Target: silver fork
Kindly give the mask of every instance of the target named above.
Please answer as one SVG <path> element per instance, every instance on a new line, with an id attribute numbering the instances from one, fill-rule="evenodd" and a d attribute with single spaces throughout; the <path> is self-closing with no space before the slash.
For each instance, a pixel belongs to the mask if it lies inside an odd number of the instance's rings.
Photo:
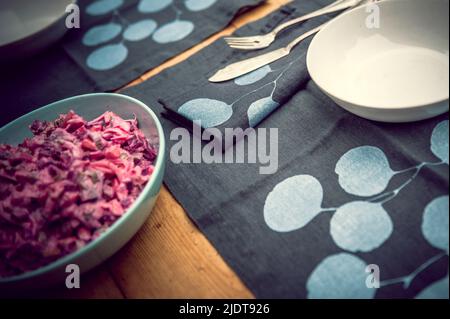
<path id="1" fill-rule="evenodd" d="M 329 23 L 335 19 L 333 19 L 315 28 L 304 33 L 284 47 L 269 52 L 261 55 L 233 63 L 218 71 L 208 80 L 215 83 L 227 81 L 249 73 L 273 62 L 288 56 L 297 45 L 307 38 L 315 34 L 325 27 Z M 362 0 L 358 2 L 361 6 L 377 3 L 381 0 Z M 352 8 L 348 8 L 345 12 L 352 10 Z"/>
<path id="2" fill-rule="evenodd" d="M 310 19 L 327 14 L 344 10 L 358 5 L 363 0 L 338 0 L 333 3 L 325 7 L 303 16 L 289 21 L 280 25 L 270 32 L 264 35 L 244 37 L 226 37 L 225 40 L 231 48 L 243 50 L 255 50 L 269 47 L 274 41 L 280 32 L 291 26 Z"/>
<path id="3" fill-rule="evenodd" d="M 327 22 L 303 34 L 290 43 L 285 47 L 248 59 L 231 64 L 224 68 L 216 72 L 208 81 L 216 83 L 227 81 L 241 76 L 258 69 L 273 62 L 283 58 L 289 55 L 295 46 L 296 47 L 302 41 L 320 31 L 328 22 Z"/>

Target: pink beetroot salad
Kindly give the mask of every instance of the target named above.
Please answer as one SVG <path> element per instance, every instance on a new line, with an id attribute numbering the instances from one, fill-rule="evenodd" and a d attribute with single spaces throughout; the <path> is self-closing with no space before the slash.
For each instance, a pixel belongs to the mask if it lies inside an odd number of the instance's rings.
<path id="1" fill-rule="evenodd" d="M 125 120 L 110 111 L 89 122 L 71 111 L 67 114 L 61 115 L 53 122 L 35 121 L 30 128 L 34 135 L 18 146 L 0 145 L 0 278 L 16 275 L 39 268 L 81 248 L 96 238 L 124 214 L 138 196 L 152 175 L 157 152 L 156 146 L 151 145 L 139 129 L 137 119 Z"/>

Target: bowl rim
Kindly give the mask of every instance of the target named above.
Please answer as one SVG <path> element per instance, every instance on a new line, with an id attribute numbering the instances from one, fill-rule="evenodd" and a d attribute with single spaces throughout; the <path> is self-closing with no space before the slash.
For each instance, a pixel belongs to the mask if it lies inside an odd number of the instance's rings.
<path id="1" fill-rule="evenodd" d="M 374 110 L 393 111 L 413 109 L 424 108 L 449 101 L 449 97 L 431 100 L 425 104 L 397 105 L 383 106 L 368 104 L 363 104 L 347 98 L 330 90 L 326 89 L 313 72 L 314 68 L 311 66 L 313 59 L 312 51 L 315 45 L 317 45 L 318 37 L 322 33 L 326 32 L 336 23 L 343 19 L 348 15 L 354 14 L 354 12 L 365 10 L 366 6 L 371 4 L 366 4 L 364 5 L 347 11 L 325 25 L 314 37 L 311 42 L 308 49 L 306 59 L 306 63 L 308 71 L 312 79 L 323 92 L 332 97 L 343 102 L 351 105 L 355 107 L 370 109 Z M 381 0 L 375 4 L 378 5 L 387 6 L 393 3 L 398 2 L 409 2 L 409 0 Z M 435 1 L 446 2 L 446 0 L 433 0 Z M 417 2 L 421 2 L 420 0 L 416 0 Z"/>
<path id="2" fill-rule="evenodd" d="M 133 212 L 144 201 L 145 195 L 155 186 L 157 172 L 159 173 L 164 165 L 166 148 L 164 131 L 158 118 L 151 108 L 142 102 L 132 97 L 126 95 L 114 93 L 93 93 L 89 94 L 80 95 L 57 101 L 32 111 L 22 116 L 0 128 L 0 133 L 7 128 L 24 119 L 45 109 L 49 109 L 60 103 L 73 101 L 74 102 L 79 99 L 94 96 L 118 97 L 136 104 L 143 108 L 153 119 L 157 129 L 159 141 L 158 152 L 154 168 L 154 172 L 144 188 L 131 206 L 127 210 L 113 225 L 109 227 L 96 239 L 91 241 L 84 247 L 56 260 L 49 264 L 31 271 L 26 272 L 18 275 L 7 277 L 0 277 L 0 285 L 5 284 L 9 284 L 35 278 L 41 276 L 65 265 L 71 264 L 72 261 L 75 260 L 98 247 L 102 243 L 107 240 L 110 234 L 122 226 L 128 218 L 131 218 Z"/>
<path id="3" fill-rule="evenodd" d="M 35 31 L 15 40 L 0 44 L 0 48 L 1 50 L 19 45 L 28 41 L 29 41 L 35 37 L 40 35 L 46 32 L 59 23 L 63 20 L 67 13 L 68 12 L 64 12 L 52 22 L 36 30 Z M 68 5 L 73 5 L 73 4 L 77 5 L 79 0 L 67 0 L 66 9 Z"/>

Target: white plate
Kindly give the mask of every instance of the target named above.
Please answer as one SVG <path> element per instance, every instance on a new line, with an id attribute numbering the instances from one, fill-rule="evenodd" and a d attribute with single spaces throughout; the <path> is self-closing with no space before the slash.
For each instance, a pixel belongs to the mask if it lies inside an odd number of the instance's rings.
<path id="1" fill-rule="evenodd" d="M 0 57 L 2 62 L 14 58 L 24 57 L 36 52 L 54 42 L 64 35 L 67 29 L 65 27 L 66 7 L 70 4 L 75 2 L 75 0 L 0 0 Z"/>
<path id="2" fill-rule="evenodd" d="M 407 122 L 425 119 L 447 112 L 449 107 L 449 0 L 389 0 L 378 3 L 380 18 L 379 28 L 368 28 L 366 22 L 372 11 L 368 13 L 368 7 L 360 7 L 344 14 L 328 24 L 313 40 L 309 48 L 307 59 L 307 66 L 312 78 L 320 88 L 338 104 L 349 111 L 362 117 L 383 122 Z"/>

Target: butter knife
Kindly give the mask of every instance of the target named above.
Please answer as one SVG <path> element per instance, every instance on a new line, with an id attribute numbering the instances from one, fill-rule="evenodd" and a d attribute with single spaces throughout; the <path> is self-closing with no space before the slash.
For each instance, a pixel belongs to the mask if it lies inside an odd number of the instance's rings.
<path id="1" fill-rule="evenodd" d="M 327 23 L 325 23 L 303 34 L 290 43 L 285 47 L 248 59 L 228 65 L 228 66 L 220 70 L 208 80 L 215 83 L 231 80 L 256 70 L 262 67 L 287 56 L 290 54 L 294 47 L 307 38 L 315 34 L 321 30 Z"/>

